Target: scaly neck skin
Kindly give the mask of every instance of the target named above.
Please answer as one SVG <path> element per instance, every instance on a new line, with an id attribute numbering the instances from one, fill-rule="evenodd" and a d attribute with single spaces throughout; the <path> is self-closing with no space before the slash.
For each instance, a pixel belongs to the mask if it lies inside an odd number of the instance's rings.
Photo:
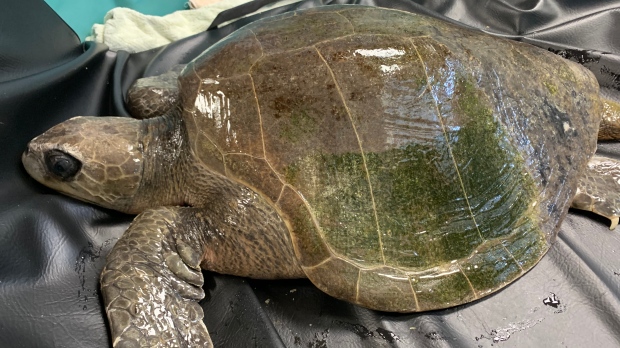
<path id="1" fill-rule="evenodd" d="M 141 145 L 144 150 L 144 158 L 142 179 L 131 213 L 138 213 L 146 209 L 161 206 L 171 206 L 186 205 L 183 199 L 184 167 L 184 159 L 189 150 L 186 130 L 181 118 L 175 115 L 167 115 L 150 119 L 144 120 L 143 127 L 144 136 Z"/>

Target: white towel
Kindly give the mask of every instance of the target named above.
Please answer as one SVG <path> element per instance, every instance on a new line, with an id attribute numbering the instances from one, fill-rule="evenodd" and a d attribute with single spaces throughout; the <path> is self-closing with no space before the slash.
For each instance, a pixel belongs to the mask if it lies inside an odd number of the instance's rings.
<path id="1" fill-rule="evenodd" d="M 106 44 L 113 51 L 124 50 L 131 53 L 143 51 L 162 46 L 174 41 L 199 33 L 207 29 L 219 13 L 223 11 L 251 1 L 252 0 L 226 0 L 212 3 L 196 9 L 177 11 L 165 16 L 157 16 L 145 15 L 128 8 L 114 8 L 107 13 L 104 18 L 104 24 L 95 24 L 92 29 L 92 35 L 86 38 L 87 41 L 94 41 Z M 260 12 L 276 7 L 296 2 L 300 0 L 282 0 L 261 8 Z"/>

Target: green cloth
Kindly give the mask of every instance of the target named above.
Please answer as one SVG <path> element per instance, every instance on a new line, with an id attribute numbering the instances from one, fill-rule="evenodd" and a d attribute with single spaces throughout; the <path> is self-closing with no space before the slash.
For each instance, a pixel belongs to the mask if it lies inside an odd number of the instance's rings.
<path id="1" fill-rule="evenodd" d="M 133 9 L 144 14 L 162 16 L 184 8 L 187 1 L 183 0 L 45 0 L 50 7 L 75 31 L 82 41 L 90 35 L 93 24 L 99 23 L 103 23 L 104 15 L 113 8 L 118 7 L 125 7 Z"/>

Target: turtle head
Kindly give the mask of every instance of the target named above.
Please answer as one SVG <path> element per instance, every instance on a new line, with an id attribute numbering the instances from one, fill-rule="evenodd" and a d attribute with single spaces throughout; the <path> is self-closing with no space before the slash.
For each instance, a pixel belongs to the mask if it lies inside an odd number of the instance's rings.
<path id="1" fill-rule="evenodd" d="M 140 121 L 121 117 L 75 117 L 53 127 L 30 142 L 22 156 L 22 161 L 27 172 L 35 179 L 45 185 L 69 196 L 111 209 L 132 213 L 138 210 L 135 206 L 135 197 L 140 187 L 144 164 L 143 139 L 144 127 Z"/>

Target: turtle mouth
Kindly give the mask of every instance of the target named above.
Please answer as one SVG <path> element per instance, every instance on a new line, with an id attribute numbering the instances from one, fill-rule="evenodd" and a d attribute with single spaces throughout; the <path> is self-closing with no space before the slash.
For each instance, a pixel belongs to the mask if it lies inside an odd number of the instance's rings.
<path id="1" fill-rule="evenodd" d="M 62 193 L 64 195 L 74 199 L 78 201 L 85 202 L 96 206 L 101 207 L 103 206 L 101 202 L 91 199 L 90 199 L 64 191 L 59 192 Z M 103 207 L 106 208 L 108 207 Z"/>

